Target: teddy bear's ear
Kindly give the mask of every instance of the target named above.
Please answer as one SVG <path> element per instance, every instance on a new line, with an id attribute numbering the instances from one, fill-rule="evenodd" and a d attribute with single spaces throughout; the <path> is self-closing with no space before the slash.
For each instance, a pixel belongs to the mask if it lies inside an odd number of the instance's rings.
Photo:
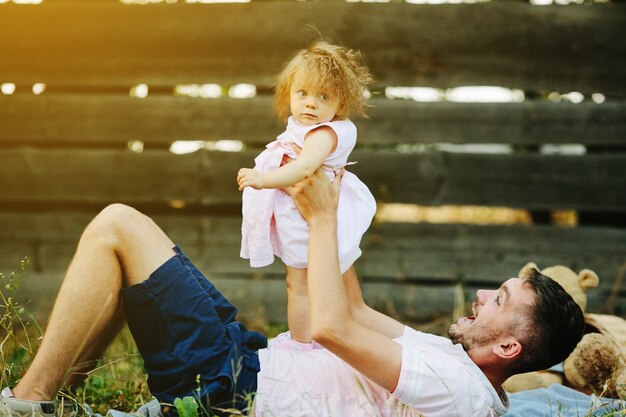
<path id="1" fill-rule="evenodd" d="M 579 274 L 578 278 L 580 285 L 585 291 L 591 288 L 596 288 L 599 284 L 599 278 L 597 274 L 593 271 L 588 269 L 583 269 Z"/>
<path id="2" fill-rule="evenodd" d="M 519 277 L 526 277 L 530 276 L 531 270 L 533 268 L 538 270 L 539 269 L 535 263 L 533 262 L 528 262 L 525 266 L 521 268 L 518 274 Z"/>

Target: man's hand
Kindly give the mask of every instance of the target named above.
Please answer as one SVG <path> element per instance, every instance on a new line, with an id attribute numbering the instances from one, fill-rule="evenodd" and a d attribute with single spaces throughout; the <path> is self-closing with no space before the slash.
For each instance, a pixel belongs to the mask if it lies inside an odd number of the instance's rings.
<path id="1" fill-rule="evenodd" d="M 249 186 L 253 188 L 258 190 L 264 188 L 263 181 L 263 174 L 253 169 L 241 168 L 238 173 L 237 180 L 239 187 L 239 191 L 243 190 L 245 187 Z"/>
<path id="2" fill-rule="evenodd" d="M 293 199 L 300 213 L 306 221 L 310 224 L 314 218 L 330 216 L 336 217 L 337 208 L 339 199 L 340 182 L 343 174 L 343 170 L 337 172 L 334 181 L 331 183 L 323 170 L 320 168 L 315 171 L 313 175 L 294 185 L 284 189 Z"/>

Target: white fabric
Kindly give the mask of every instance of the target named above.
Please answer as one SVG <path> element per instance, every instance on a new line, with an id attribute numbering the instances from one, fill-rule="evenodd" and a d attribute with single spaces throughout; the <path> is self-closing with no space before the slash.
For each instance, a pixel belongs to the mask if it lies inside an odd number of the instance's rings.
<path id="1" fill-rule="evenodd" d="M 403 336 L 395 340 L 403 345 L 402 367 L 398 386 L 393 394 L 398 400 L 417 409 L 424 416 L 494 416 L 505 414 L 508 405 L 508 400 L 504 391 L 497 392 L 482 372 L 466 353 L 460 344 L 454 344 L 446 338 L 416 331 L 407 327 Z"/>
<path id="2" fill-rule="evenodd" d="M 279 416 L 284 417 L 335 417 L 339 416 L 378 417 L 473 417 L 498 416 L 506 412 L 508 402 L 505 392 L 497 393 L 483 374 L 459 345 L 454 345 L 447 339 L 416 331 L 407 327 L 403 336 L 394 340 L 403 347 L 401 374 L 395 393 L 390 393 L 371 381 L 330 352 L 317 344 L 301 344 L 282 335 L 267 348 L 259 351 L 261 370 L 259 374 L 255 409 L 257 417 Z"/>
<path id="3" fill-rule="evenodd" d="M 0 391 L 0 416 L 44 417 L 55 417 L 56 405 L 54 401 L 35 401 L 19 399 L 15 398 L 10 387 L 6 387 Z"/>
<path id="4" fill-rule="evenodd" d="M 247 186 L 243 192 L 242 215 L 243 213 L 241 257 L 250 260 L 251 267 L 262 267 L 272 263 L 276 254 L 286 265 L 296 268 L 306 268 L 308 252 L 308 225 L 298 212 L 292 199 L 281 190 L 275 189 L 255 190 Z M 359 247 L 362 236 L 369 226 L 376 211 L 376 203 L 367 186 L 352 173 L 346 172 L 342 178 L 338 211 L 338 239 L 340 267 L 342 273 L 362 254 Z M 335 131 L 338 141 L 335 151 L 329 155 L 322 166 L 331 180 L 334 178 L 334 170 L 346 166 L 349 155 L 356 143 L 356 128 L 350 120 L 343 120 L 307 126 L 301 125 L 291 117 L 288 121 L 287 130 L 266 146 L 266 148 L 255 160 L 255 169 L 262 172 L 268 172 L 279 168 L 285 155 L 296 160 L 298 156 L 292 148 L 293 143 L 302 149 L 307 132 L 322 126 L 329 126 Z"/>

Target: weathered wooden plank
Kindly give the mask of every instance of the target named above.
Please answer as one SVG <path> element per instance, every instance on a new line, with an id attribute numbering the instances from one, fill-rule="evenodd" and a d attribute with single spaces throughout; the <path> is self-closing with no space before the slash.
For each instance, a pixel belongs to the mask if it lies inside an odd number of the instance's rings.
<path id="1" fill-rule="evenodd" d="M 13 40 L 0 45 L 0 79 L 25 84 L 39 82 L 70 85 L 131 85 L 141 83 L 156 85 L 215 82 L 227 84 L 249 82 L 268 85 L 288 57 L 316 35 L 316 31 L 362 51 L 380 83 L 388 85 L 426 85 L 447 87 L 461 85 L 500 85 L 533 90 L 625 93 L 626 83 L 622 75 L 626 68 L 626 41 L 621 34 L 626 24 L 626 6 L 617 4 L 571 7 L 552 6 L 536 7 L 519 2 L 458 5 L 369 4 L 335 2 L 331 7 L 325 2 L 255 2 L 248 4 L 164 4 L 133 6 L 112 2 L 46 2 L 35 7 L 3 5 L 0 21 L 5 38 Z"/>
<path id="2" fill-rule="evenodd" d="M 515 207 L 537 209 L 554 209 L 561 208 L 618 211 L 624 207 L 623 191 L 626 187 L 626 182 L 624 154 L 613 154 L 574 156 L 522 154 L 495 155 L 446 153 L 400 154 L 380 151 L 376 152 L 355 152 L 354 159 L 360 161 L 352 171 L 358 174 L 380 200 L 391 202 L 395 201 L 429 205 L 452 204 L 461 204 Z M 366 167 L 376 167 L 376 172 L 371 171 Z"/>
<path id="3" fill-rule="evenodd" d="M 455 293 L 452 286 L 441 286 L 407 283 L 401 285 L 375 282 L 366 282 L 361 285 L 364 298 L 371 307 L 404 321 L 422 323 L 435 319 L 449 319 L 451 323 L 454 317 L 453 313 L 456 305 Z M 240 317 L 246 322 L 253 325 L 278 324 L 286 324 L 286 297 L 284 280 L 259 280 L 243 275 L 239 277 L 219 278 L 209 278 L 223 294 L 238 308 Z M 54 299 L 52 295 L 58 291 L 61 279 L 59 274 L 52 274 L 27 272 L 16 297 L 18 301 L 26 304 L 26 310 L 30 313 L 41 313 L 38 309 L 43 306 L 49 308 Z M 588 312 L 606 312 L 605 305 L 608 294 L 599 290 L 592 290 L 588 295 Z M 614 313 L 626 318 L 626 297 L 618 297 Z M 463 288 L 466 302 L 471 302 L 478 287 L 467 286 Z"/>
<path id="4" fill-rule="evenodd" d="M 363 297 L 370 306 L 400 319 L 418 322 L 451 315 L 454 307 L 454 292 L 452 286 L 437 286 L 417 284 L 410 284 L 398 286 L 393 284 L 372 282 L 362 284 Z M 287 313 L 286 308 L 287 304 L 285 284 L 283 280 L 255 280 L 248 274 L 241 274 L 238 276 L 223 278 L 212 276 L 210 278 L 214 285 L 238 308 L 240 317 L 246 322 L 254 324 L 286 324 Z M 39 306 L 38 300 L 44 298 L 51 301 L 58 290 L 61 280 L 61 274 L 37 273 L 27 272 L 17 293 L 17 300 L 23 303 L 29 302 L 26 310 L 30 312 Z"/>
<path id="5" fill-rule="evenodd" d="M 456 303 L 455 292 L 452 286 L 441 286 L 422 284 L 406 283 L 401 285 L 375 282 L 363 282 L 361 286 L 364 298 L 371 307 L 404 321 L 423 323 L 431 320 L 448 318 L 452 323 Z M 219 290 L 238 308 L 241 319 L 253 325 L 286 324 L 286 297 L 284 280 L 256 280 L 248 275 L 242 275 L 238 277 L 220 278 L 214 277 L 210 278 Z M 16 295 L 17 301 L 26 304 L 26 310 L 30 313 L 42 313 L 37 310 L 43 306 L 49 308 L 60 285 L 60 274 L 35 273 L 28 271 Z M 608 294 L 593 289 L 588 295 L 588 312 L 607 312 L 604 308 Z M 618 297 L 614 314 L 626 317 L 626 297 Z M 466 302 L 471 302 L 478 287 L 468 286 L 463 288 Z"/>
<path id="6" fill-rule="evenodd" d="M 25 149 L 1 151 L 3 164 L 0 168 L 0 177 L 4 179 L 0 188 L 3 201 L 63 201 L 106 204 L 114 200 L 163 203 L 173 200 L 181 199 L 187 202 L 198 202 L 203 194 L 201 153 L 175 156 L 166 152 L 147 152 L 140 154 L 118 151 L 70 151 Z"/>
<path id="7" fill-rule="evenodd" d="M 602 311 L 613 286 L 617 271 L 626 260 L 626 231 L 618 229 L 594 228 L 565 228 L 542 226 L 497 226 L 413 224 L 375 224 L 366 235 L 362 245 L 364 253 L 357 266 L 365 297 L 373 306 L 409 319 L 421 319 L 450 313 L 454 304 L 453 285 L 460 282 L 469 301 L 477 288 L 490 288 L 516 273 L 530 259 L 543 267 L 556 264 L 564 264 L 576 270 L 591 268 L 601 276 L 601 287 L 590 291 L 590 311 Z M 280 261 L 267 268 L 250 269 L 246 261 L 239 259 L 240 218 L 197 216 L 170 216 L 156 215 L 155 220 L 187 253 L 202 271 L 222 288 L 227 296 L 243 308 L 242 314 L 280 322 L 284 321 L 284 273 Z M 0 271 L 6 273 L 17 268 L 22 257 L 30 256 L 30 263 L 23 286 L 25 294 L 54 293 L 70 260 L 80 233 L 92 215 L 84 213 L 61 212 L 52 214 L 3 213 L 0 218 Z M 626 311 L 626 294 L 621 292 L 614 307 L 619 311 Z"/>
<path id="8" fill-rule="evenodd" d="M 618 270 L 626 261 L 626 230 L 609 228 L 589 227 L 568 228 L 545 226 L 490 226 L 447 224 L 374 223 L 364 237 L 362 244 L 363 255 L 356 265 L 362 279 L 369 282 L 420 283 L 451 284 L 458 281 L 468 285 L 492 285 L 516 274 L 521 267 L 529 261 L 535 261 L 541 268 L 561 263 L 574 269 L 591 268 L 600 275 L 603 288 L 611 288 Z M 57 213 L 0 213 L 0 265 L 0 270 L 14 268 L 23 256 L 30 256 L 33 272 L 63 271 L 68 264 L 82 230 L 92 218 L 92 214 L 61 211 Z M 154 215 L 154 219 L 175 242 L 179 243 L 199 268 L 209 274 L 227 277 L 245 274 L 262 279 L 282 279 L 284 272 L 279 261 L 266 268 L 250 269 L 247 262 L 239 258 L 240 232 L 240 217 L 185 216 L 179 215 Z"/>
<path id="9" fill-rule="evenodd" d="M 626 211 L 626 153 L 573 156 L 524 154 L 491 155 L 487 154 L 463 154 L 439 152 L 417 153 L 403 153 L 388 151 L 355 151 L 351 159 L 359 162 L 352 170 L 365 182 L 378 200 L 429 205 L 460 204 L 516 207 L 534 209 L 581 209 L 593 211 Z M 104 205 L 113 202 L 161 206 L 167 206 L 176 200 L 187 206 L 204 207 L 219 205 L 239 206 L 241 197 L 235 182 L 236 172 L 240 167 L 252 165 L 256 152 L 216 152 L 202 151 L 185 155 L 176 155 L 163 151 L 150 151 L 137 154 L 129 151 L 44 150 L 27 148 L 0 150 L 0 177 L 8 179 L 0 184 L 0 204 L 29 204 L 43 206 L 51 203 Z"/>
<path id="10" fill-rule="evenodd" d="M 188 139 L 216 140 L 221 139 L 239 139 L 249 144 L 260 145 L 267 143 L 284 129 L 284 123 L 278 121 L 273 114 L 272 99 L 266 95 L 247 100 L 235 99 L 200 99 L 170 96 L 151 96 L 141 99 L 118 95 L 77 95 L 45 94 L 41 96 L 27 95 L 0 96 L 0 123 L 3 127 L 0 139 L 0 144 L 45 146 L 62 145 L 82 146 L 105 145 L 124 147 L 129 140 L 141 140 L 148 146 L 165 147 L 175 140 Z M 626 145 L 626 102 L 608 102 L 600 105 L 592 102 L 584 102 L 579 104 L 530 101 L 519 103 L 454 103 L 450 102 L 422 103 L 406 100 L 373 99 L 368 119 L 356 119 L 360 144 L 429 143 L 496 143 L 530 145 L 549 143 L 577 143 L 597 146 L 608 145 Z"/>

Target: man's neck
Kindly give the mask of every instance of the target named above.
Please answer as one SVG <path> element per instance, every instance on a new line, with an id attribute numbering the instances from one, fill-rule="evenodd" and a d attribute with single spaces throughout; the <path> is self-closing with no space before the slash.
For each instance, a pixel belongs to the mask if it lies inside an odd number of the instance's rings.
<path id="1" fill-rule="evenodd" d="M 490 382 L 496 391 L 500 390 L 502 384 L 511 376 L 505 370 L 501 359 L 489 351 L 484 351 L 479 349 L 467 352 L 470 358 L 480 369 Z"/>
<path id="2" fill-rule="evenodd" d="M 485 375 L 492 385 L 496 391 L 499 391 L 503 383 L 508 379 L 508 375 L 506 376 L 502 374 L 501 370 L 498 372 L 488 368 L 486 370 L 484 367 L 478 366 Z"/>

